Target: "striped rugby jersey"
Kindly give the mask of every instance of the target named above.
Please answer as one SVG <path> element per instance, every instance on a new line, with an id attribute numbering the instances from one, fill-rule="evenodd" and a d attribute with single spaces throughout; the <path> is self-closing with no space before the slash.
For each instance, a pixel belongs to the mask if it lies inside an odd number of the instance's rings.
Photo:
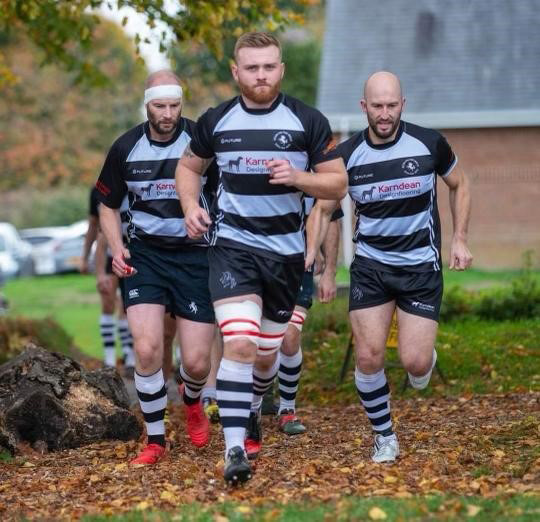
<path id="1" fill-rule="evenodd" d="M 139 239 L 161 248 L 172 248 L 208 245 L 204 239 L 194 240 L 188 238 L 182 210 L 175 186 L 175 172 L 177 163 L 191 139 L 195 122 L 181 117 L 174 136 L 167 142 L 154 141 L 150 137 L 148 122 L 138 125 L 116 140 L 108 154 L 96 185 L 101 203 L 111 208 L 119 208 L 125 195 L 128 194 L 129 206 L 127 214 L 128 227 L 127 232 L 129 240 Z M 209 201 L 212 189 L 212 183 L 206 183 L 206 176 L 217 178 L 215 167 L 211 165 L 203 178 L 204 187 L 200 199 L 200 205 L 209 210 Z"/>
<path id="2" fill-rule="evenodd" d="M 354 135 L 336 148 L 343 158 L 348 172 L 350 197 L 355 201 L 357 221 L 354 237 L 356 244 L 356 256 L 363 257 L 362 261 L 379 270 L 437 271 L 441 269 L 440 260 L 441 235 L 436 193 L 437 176 L 448 176 L 458 161 L 444 137 L 436 131 L 401 121 L 395 141 L 377 146 L 370 141 L 367 129 Z"/>
<path id="3" fill-rule="evenodd" d="M 319 163 L 337 158 L 335 150 L 328 150 L 332 135 L 328 121 L 320 112 L 285 94 L 280 94 L 268 109 L 248 109 L 240 96 L 207 111 L 198 121 L 190 147 L 195 154 L 202 158 L 215 157 L 219 170 L 219 187 L 212 215 L 213 220 L 212 243 L 250 251 L 280 261 L 300 259 L 304 256 L 304 228 L 303 195 L 297 188 L 270 184 L 267 162 L 273 159 L 287 159 L 295 169 L 307 171 Z"/>

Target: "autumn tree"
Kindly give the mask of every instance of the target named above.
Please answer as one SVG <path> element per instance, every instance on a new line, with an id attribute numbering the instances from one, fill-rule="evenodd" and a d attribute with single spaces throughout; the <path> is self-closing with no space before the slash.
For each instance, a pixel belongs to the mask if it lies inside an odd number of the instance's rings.
<path id="1" fill-rule="evenodd" d="M 147 72 L 145 66 L 137 60 L 133 44 L 118 25 L 104 20 L 94 34 L 92 64 L 113 80 L 107 88 L 97 91 L 86 84 L 77 84 L 73 75 L 54 65 L 38 66 L 43 60 L 43 53 L 23 34 L 0 32 L 0 50 L 8 59 L 7 64 L 18 79 L 17 83 L 4 91 L 0 97 L 0 161 L 2 165 L 1 190 L 23 187 L 50 187 L 64 183 L 90 185 L 97 176 L 105 155 L 113 140 L 142 119 L 141 106 L 143 85 Z"/>
<path id="2" fill-rule="evenodd" d="M 310 5 L 318 4 L 320 0 L 184 0 L 176 4 L 176 8 L 172 12 L 165 0 L 0 0 L 0 30 L 26 34 L 44 53 L 46 62 L 56 62 L 75 74 L 76 79 L 90 83 L 105 83 L 106 77 L 103 70 L 89 59 L 101 19 L 94 13 L 103 6 L 108 6 L 112 9 L 128 6 L 145 15 L 150 28 L 162 23 L 169 29 L 177 42 L 204 43 L 217 58 L 223 57 L 222 41 L 229 35 L 237 35 L 249 29 L 260 28 L 275 31 L 289 24 L 301 21 L 303 8 Z M 6 62 L 6 56 L 3 52 L 0 56 L 0 89 L 14 83 L 16 79 L 13 69 Z M 162 45 L 167 39 L 167 33 L 162 32 Z M 134 38 L 137 46 L 140 42 L 140 36 Z"/>

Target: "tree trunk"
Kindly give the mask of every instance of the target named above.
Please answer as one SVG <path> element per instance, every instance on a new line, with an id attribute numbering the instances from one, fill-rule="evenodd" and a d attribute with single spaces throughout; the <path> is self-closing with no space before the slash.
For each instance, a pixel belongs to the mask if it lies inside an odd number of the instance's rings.
<path id="1" fill-rule="evenodd" d="M 76 447 L 103 439 L 115 439 L 126 440 L 140 438 L 142 428 L 137 418 L 129 408 L 129 399 L 123 381 L 114 369 L 106 368 L 88 372 L 75 361 L 61 354 L 48 351 L 30 343 L 24 352 L 10 361 L 0 366 L 0 445 L 15 453 L 19 444 L 28 442 L 35 448 L 52 450 Z"/>

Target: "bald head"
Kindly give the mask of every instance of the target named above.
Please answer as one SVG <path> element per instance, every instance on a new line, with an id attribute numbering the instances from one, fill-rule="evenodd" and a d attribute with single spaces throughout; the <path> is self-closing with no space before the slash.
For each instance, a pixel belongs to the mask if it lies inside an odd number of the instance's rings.
<path id="1" fill-rule="evenodd" d="M 145 84 L 145 89 L 161 85 L 180 85 L 180 81 L 177 75 L 170 70 L 163 69 L 150 74 L 147 78 Z"/>
<path id="2" fill-rule="evenodd" d="M 371 75 L 366 81 L 364 85 L 364 99 L 368 100 L 369 98 L 383 96 L 385 95 L 402 99 L 402 93 L 401 84 L 398 77 L 393 73 L 385 71 L 380 71 Z"/>

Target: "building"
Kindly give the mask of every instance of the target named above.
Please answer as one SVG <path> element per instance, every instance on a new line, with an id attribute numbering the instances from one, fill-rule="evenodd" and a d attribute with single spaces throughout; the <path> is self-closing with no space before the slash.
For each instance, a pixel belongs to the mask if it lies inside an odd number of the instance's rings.
<path id="1" fill-rule="evenodd" d="M 523 251 L 534 250 L 537 267 L 540 263 L 540 41 L 540 0 L 457 0 L 450 2 L 439 0 L 388 0 L 382 1 L 326 0 L 326 28 L 319 81 L 318 106 L 330 120 L 334 130 L 343 137 L 367 126 L 359 105 L 365 79 L 376 70 L 389 70 L 400 76 L 406 101 L 403 119 L 425 126 L 439 129 L 448 139 L 472 181 L 473 210 L 470 228 L 469 241 L 476 267 L 489 269 L 521 267 Z M 443 228 L 443 258 L 447 259 L 452 227 L 446 185 L 439 181 L 439 203 Z M 351 252 L 344 243 L 346 261 Z"/>

